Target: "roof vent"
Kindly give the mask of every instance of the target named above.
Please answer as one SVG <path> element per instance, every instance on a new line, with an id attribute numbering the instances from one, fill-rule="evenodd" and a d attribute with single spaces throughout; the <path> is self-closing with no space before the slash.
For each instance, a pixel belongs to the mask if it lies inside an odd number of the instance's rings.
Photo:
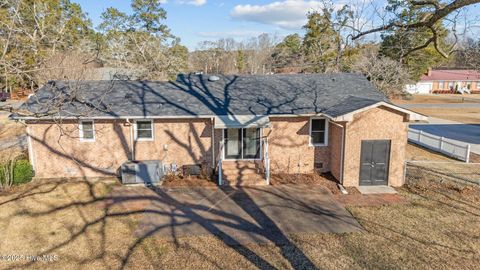
<path id="1" fill-rule="evenodd" d="M 214 75 L 210 76 L 209 76 L 208 80 L 212 82 L 217 81 L 218 81 L 221 79 L 217 76 L 212 76 Z"/>

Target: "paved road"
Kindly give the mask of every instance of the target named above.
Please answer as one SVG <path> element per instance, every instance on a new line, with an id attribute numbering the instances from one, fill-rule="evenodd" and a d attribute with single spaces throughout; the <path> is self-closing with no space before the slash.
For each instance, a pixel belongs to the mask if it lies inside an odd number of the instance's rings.
<path id="1" fill-rule="evenodd" d="M 410 127 L 417 130 L 421 130 L 425 132 L 439 136 L 442 136 L 448 139 L 459 142 L 467 143 L 471 145 L 471 151 L 477 154 L 480 154 L 480 125 L 474 124 L 466 124 L 449 120 L 441 119 L 439 118 L 429 117 L 429 124 L 420 124 L 414 123 L 410 124 Z"/>
<path id="2" fill-rule="evenodd" d="M 4 139 L 5 140 L 0 140 L 0 151 L 3 150 L 14 147 L 19 147 L 23 150 L 26 150 L 27 148 L 27 135 L 24 134 L 14 138 Z"/>

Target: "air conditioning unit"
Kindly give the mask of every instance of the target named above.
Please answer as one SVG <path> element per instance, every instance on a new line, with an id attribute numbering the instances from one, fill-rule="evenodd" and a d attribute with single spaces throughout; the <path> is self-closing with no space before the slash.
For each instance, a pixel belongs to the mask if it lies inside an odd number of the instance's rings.
<path id="1" fill-rule="evenodd" d="M 129 161 L 125 163 L 121 166 L 121 178 L 123 184 L 144 184 L 149 185 L 158 184 L 162 181 L 165 174 L 161 162 L 157 160 L 152 160 L 150 161 Z"/>

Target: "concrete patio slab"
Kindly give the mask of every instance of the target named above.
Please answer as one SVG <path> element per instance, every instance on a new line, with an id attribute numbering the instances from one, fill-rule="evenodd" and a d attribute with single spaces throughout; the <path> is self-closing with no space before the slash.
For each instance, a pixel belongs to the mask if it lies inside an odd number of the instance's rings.
<path id="1" fill-rule="evenodd" d="M 180 237 L 213 235 L 230 245 L 242 245 L 250 243 L 272 243 L 280 244 L 289 242 L 287 234 L 296 233 L 320 232 L 341 233 L 358 231 L 363 230 L 356 220 L 341 204 L 336 201 L 331 193 L 321 186 L 295 185 L 285 185 L 281 186 L 270 186 L 235 188 L 230 187 L 222 188 L 185 188 L 179 189 L 143 188 L 144 196 L 148 197 L 151 203 L 145 207 L 143 216 L 138 220 L 136 234 L 139 238 L 146 235 L 155 235 L 170 241 L 175 241 Z"/>
<path id="2" fill-rule="evenodd" d="M 357 189 L 359 190 L 361 194 L 396 194 L 397 192 L 395 189 L 389 186 L 359 186 Z"/>

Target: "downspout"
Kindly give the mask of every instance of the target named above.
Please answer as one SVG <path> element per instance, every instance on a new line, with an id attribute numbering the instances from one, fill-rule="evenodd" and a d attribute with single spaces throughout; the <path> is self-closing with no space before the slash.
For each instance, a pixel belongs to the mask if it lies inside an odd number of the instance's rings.
<path id="1" fill-rule="evenodd" d="M 215 161 L 216 163 L 215 156 L 215 137 L 214 120 L 216 118 L 212 117 L 211 120 L 211 126 L 212 137 L 211 135 L 212 140 L 211 144 L 212 150 L 212 169 L 215 170 L 216 166 Z"/>
<path id="2" fill-rule="evenodd" d="M 135 160 L 135 149 L 133 137 L 133 125 L 131 121 L 127 117 L 126 122 L 127 124 L 128 122 L 130 129 L 130 136 L 131 152 L 131 159 L 132 161 Z"/>
<path id="3" fill-rule="evenodd" d="M 333 124 L 341 128 L 342 130 L 342 137 L 341 150 L 341 154 L 340 175 L 340 182 L 343 186 L 344 174 L 344 156 L 345 134 L 345 130 L 344 126 L 334 122 L 330 122 Z"/>
<path id="4" fill-rule="evenodd" d="M 34 172 L 36 171 L 35 161 L 34 154 L 33 146 L 31 136 L 31 127 L 27 124 L 26 130 L 27 132 L 27 140 L 28 146 L 29 160 L 31 165 Z"/>

